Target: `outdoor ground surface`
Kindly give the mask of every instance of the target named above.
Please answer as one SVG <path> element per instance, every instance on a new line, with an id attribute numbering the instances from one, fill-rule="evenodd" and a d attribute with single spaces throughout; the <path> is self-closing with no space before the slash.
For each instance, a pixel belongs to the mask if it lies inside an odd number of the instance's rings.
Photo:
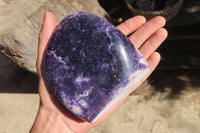
<path id="1" fill-rule="evenodd" d="M 200 133 L 200 81 L 199 83 L 200 76 L 200 70 L 175 70 L 161 71 L 156 70 L 153 74 L 144 84 L 133 93 L 129 97 L 111 117 L 99 126 L 88 132 L 91 133 L 121 133 L 123 130 L 123 133 L 173 133 Z M 0 133 L 27 133 L 31 127 L 36 116 L 39 104 L 39 97 L 37 91 L 37 77 L 33 74 L 21 69 L 9 61 L 8 58 L 0 54 L 0 78 L 1 76 L 0 85 Z"/>
<path id="2" fill-rule="evenodd" d="M 177 17 L 170 22 L 168 27 L 169 35 L 168 39 L 159 49 L 163 58 L 158 68 L 144 84 L 131 94 L 128 98 L 110 118 L 96 128 L 92 129 L 89 133 L 200 133 L 200 53 L 200 31 L 199 16 L 200 10 L 199 6 L 200 4 L 199 0 L 184 0 L 184 7 Z M 37 84 L 38 84 L 37 77 L 33 74 L 21 69 L 9 61 L 8 58 L 0 54 L 0 133 L 28 133 L 36 117 L 39 105 L 39 100 Z M 120 10 L 119 15 L 123 14 Z M 177 25 L 177 27 L 173 27 L 173 25 Z M 101 1 L 108 1 L 106 0 L 98 0 Z M 125 14 L 126 17 L 130 17 Z"/>

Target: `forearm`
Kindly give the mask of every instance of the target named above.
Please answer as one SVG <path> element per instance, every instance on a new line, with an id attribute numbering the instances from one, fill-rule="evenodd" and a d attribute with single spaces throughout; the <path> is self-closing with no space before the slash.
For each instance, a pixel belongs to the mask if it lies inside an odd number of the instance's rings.
<path id="1" fill-rule="evenodd" d="M 30 133 L 74 133 L 72 132 L 71 132 L 67 126 L 62 120 L 59 115 L 56 114 L 51 112 L 48 110 L 42 107 L 40 107 L 37 117 L 31 130 Z"/>

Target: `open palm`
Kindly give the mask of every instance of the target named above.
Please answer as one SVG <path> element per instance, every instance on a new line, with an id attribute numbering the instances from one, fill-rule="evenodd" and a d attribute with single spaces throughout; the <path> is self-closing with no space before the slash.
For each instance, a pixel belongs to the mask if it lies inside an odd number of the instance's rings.
<path id="1" fill-rule="evenodd" d="M 35 133 L 36 132 L 41 132 L 38 127 L 42 125 L 37 122 L 40 117 L 46 118 L 46 125 L 47 131 L 52 132 L 71 132 L 80 133 L 85 132 L 92 128 L 92 127 L 96 126 L 102 122 L 112 114 L 126 98 L 131 92 L 135 89 L 149 76 L 159 63 L 160 59 L 160 54 L 155 51 L 159 46 L 167 37 L 167 31 L 163 28 L 162 28 L 165 24 L 165 19 L 161 17 L 156 17 L 151 20 L 147 22 L 143 16 L 138 16 L 131 18 L 118 26 L 116 27 L 127 36 L 129 35 L 130 41 L 138 48 L 141 53 L 146 59 L 149 64 L 151 69 L 149 73 L 136 87 L 132 89 L 132 91 L 123 98 L 115 105 L 100 118 L 100 119 L 93 123 L 89 123 L 85 121 L 81 120 L 75 116 L 62 106 L 52 95 L 50 91 L 49 92 L 45 83 L 45 78 L 43 75 L 42 67 L 44 56 L 45 51 L 49 40 L 54 30 L 57 25 L 57 22 L 53 14 L 49 12 L 45 13 L 44 22 L 39 36 L 38 55 L 37 64 L 37 68 L 39 80 L 39 94 L 41 99 L 41 103 L 38 115 L 35 123 L 31 131 Z M 50 126 L 52 122 L 54 126 Z M 64 129 L 63 131 L 63 127 L 67 127 Z"/>

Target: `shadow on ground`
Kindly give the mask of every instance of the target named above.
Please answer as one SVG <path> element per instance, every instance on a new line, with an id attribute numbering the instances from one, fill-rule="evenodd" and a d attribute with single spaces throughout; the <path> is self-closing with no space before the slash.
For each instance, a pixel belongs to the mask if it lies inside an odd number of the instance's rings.
<path id="1" fill-rule="evenodd" d="M 181 95 L 183 91 L 200 91 L 200 81 L 199 83 L 200 75 L 200 71 L 198 70 L 167 70 L 163 71 L 155 71 L 148 80 L 151 86 L 152 85 L 153 87 L 155 92 L 169 92 L 167 98 L 177 98 Z"/>
<path id="2" fill-rule="evenodd" d="M 38 93 L 38 80 L 36 75 L 20 68 L 13 63 L 6 57 L 4 55 L 0 54 L 0 89 L 0 93 Z"/>

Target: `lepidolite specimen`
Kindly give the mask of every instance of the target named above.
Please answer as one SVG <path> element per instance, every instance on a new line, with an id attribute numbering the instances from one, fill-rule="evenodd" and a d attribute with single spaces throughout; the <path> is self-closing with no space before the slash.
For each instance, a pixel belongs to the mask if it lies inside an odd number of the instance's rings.
<path id="1" fill-rule="evenodd" d="M 54 93 L 59 101 L 68 109 L 80 118 L 90 122 L 94 122 L 100 117 L 132 89 L 149 71 L 149 66 L 143 57 L 124 34 L 107 21 L 94 15 L 89 13 L 79 12 L 66 17 L 57 27 L 49 42 L 46 53 L 45 64 L 47 81 L 49 84 L 51 89 Z"/>

